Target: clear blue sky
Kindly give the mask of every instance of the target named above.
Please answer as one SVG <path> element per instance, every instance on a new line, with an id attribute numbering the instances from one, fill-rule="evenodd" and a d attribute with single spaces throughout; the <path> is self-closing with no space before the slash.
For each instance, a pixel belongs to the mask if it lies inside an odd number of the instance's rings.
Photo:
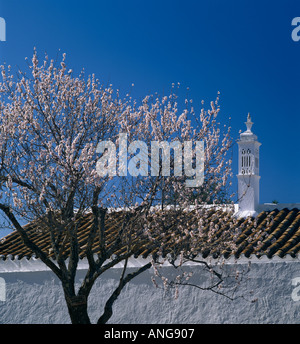
<path id="1" fill-rule="evenodd" d="M 94 73 L 105 83 L 111 83 L 125 92 L 135 83 L 132 95 L 138 98 L 146 94 L 169 92 L 172 83 L 180 82 L 183 88 L 190 88 L 189 95 L 197 105 L 203 99 L 208 102 L 215 99 L 217 92 L 221 91 L 221 120 L 227 124 L 230 115 L 233 138 L 238 139 L 240 128 L 244 131 L 247 112 L 251 113 L 254 123 L 253 130 L 262 143 L 260 164 L 261 184 L 261 203 L 275 200 L 282 202 L 300 202 L 300 42 L 294 42 L 291 38 L 292 27 L 291 22 L 294 17 L 300 16 L 300 0 L 271 1 L 259 0 L 204 0 L 139 0 L 75 1 L 53 0 L 49 1 L 33 0 L 0 0 L 0 16 L 6 20 L 7 42 L 0 42 L 0 61 L 15 66 L 24 67 L 26 57 L 31 57 L 35 46 L 41 55 L 45 52 L 54 58 L 59 50 L 67 53 L 67 65 L 77 73 L 84 67 L 87 73 Z M 234 153 L 234 183 L 236 183 L 237 163 L 237 148 L 235 144 Z"/>

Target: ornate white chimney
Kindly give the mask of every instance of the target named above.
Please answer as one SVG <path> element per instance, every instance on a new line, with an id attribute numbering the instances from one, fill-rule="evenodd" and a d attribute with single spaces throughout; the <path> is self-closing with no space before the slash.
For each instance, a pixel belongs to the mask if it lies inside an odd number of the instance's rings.
<path id="1" fill-rule="evenodd" d="M 238 146 L 239 162 L 237 179 L 238 177 L 238 211 L 237 216 L 241 217 L 252 216 L 256 216 L 259 202 L 259 182 L 260 178 L 259 173 L 259 148 L 261 144 L 257 141 L 257 137 L 251 130 L 253 123 L 251 120 L 250 114 L 248 114 L 246 125 L 247 129 L 246 131 L 240 134 L 240 138 L 238 141 Z"/>

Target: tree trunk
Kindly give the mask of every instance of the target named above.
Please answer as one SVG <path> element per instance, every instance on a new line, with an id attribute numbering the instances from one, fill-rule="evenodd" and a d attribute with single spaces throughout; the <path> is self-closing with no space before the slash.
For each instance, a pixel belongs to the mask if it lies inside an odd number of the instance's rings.
<path id="1" fill-rule="evenodd" d="M 68 309 L 72 324 L 89 324 L 91 323 L 88 315 L 87 308 L 87 298 L 84 296 L 79 295 L 81 296 L 78 296 L 66 297 L 66 300 Z"/>

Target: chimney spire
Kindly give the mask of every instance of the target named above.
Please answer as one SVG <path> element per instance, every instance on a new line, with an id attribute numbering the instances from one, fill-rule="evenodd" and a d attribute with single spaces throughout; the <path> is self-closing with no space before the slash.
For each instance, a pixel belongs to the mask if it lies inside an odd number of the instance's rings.
<path id="1" fill-rule="evenodd" d="M 257 140 L 257 136 L 251 131 L 253 123 L 249 112 L 248 114 L 246 123 L 247 130 L 240 134 L 240 138 L 238 141 L 239 151 L 239 168 L 237 177 L 238 179 L 238 201 L 239 205 L 238 216 L 244 217 L 249 216 L 255 216 L 257 213 L 257 209 L 259 202 L 259 182 L 260 178 L 259 173 L 259 148 L 261 144 Z"/>

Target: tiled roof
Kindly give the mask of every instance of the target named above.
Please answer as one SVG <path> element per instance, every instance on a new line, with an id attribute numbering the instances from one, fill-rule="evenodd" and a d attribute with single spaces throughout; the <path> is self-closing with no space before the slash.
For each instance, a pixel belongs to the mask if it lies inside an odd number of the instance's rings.
<path id="1" fill-rule="evenodd" d="M 207 210 L 206 217 L 206 223 L 214 225 L 217 230 L 215 235 L 218 239 L 218 234 L 225 230 L 235 232 L 235 239 L 236 247 L 234 251 L 230 249 L 223 249 L 222 252 L 215 252 L 213 248 L 207 247 L 203 243 L 199 244 L 198 254 L 205 258 L 214 255 L 222 255 L 226 258 L 234 256 L 238 258 L 242 256 L 248 257 L 253 256 L 260 257 L 265 256 L 271 258 L 276 256 L 282 258 L 286 256 L 297 257 L 300 250 L 300 209 L 290 209 L 263 211 L 254 218 L 235 218 L 231 212 L 219 210 Z M 17 232 L 13 232 L 0 240 L 0 257 L 4 260 L 8 258 L 15 259 L 30 258 L 34 255 L 23 243 Z M 119 236 L 123 218 L 123 212 L 115 212 L 107 215 L 105 236 L 107 249 L 112 249 L 111 254 L 120 255 L 126 251 L 127 246 L 123 244 L 116 244 Z M 39 224 L 35 223 L 24 226 L 30 238 L 45 252 L 54 259 L 49 233 L 43 230 L 43 227 Z M 145 258 L 159 253 L 159 248 L 152 242 L 143 235 L 134 235 L 131 239 L 131 246 L 134 253 L 134 257 L 141 257 Z M 87 214 L 82 219 L 78 229 L 78 235 L 80 258 L 84 258 L 89 230 L 92 223 L 92 214 Z M 166 227 L 160 232 L 164 233 L 165 253 L 177 246 L 184 245 L 184 234 L 181 240 L 174 242 L 172 239 L 172 232 L 177 221 L 173 223 L 170 218 L 166 222 Z M 185 215 L 185 225 L 190 226 L 193 222 L 193 218 L 192 213 Z M 94 253 L 98 253 L 99 247 L 99 241 L 96 239 L 93 246 Z M 68 256 L 68 244 L 65 247 L 65 255 Z"/>

